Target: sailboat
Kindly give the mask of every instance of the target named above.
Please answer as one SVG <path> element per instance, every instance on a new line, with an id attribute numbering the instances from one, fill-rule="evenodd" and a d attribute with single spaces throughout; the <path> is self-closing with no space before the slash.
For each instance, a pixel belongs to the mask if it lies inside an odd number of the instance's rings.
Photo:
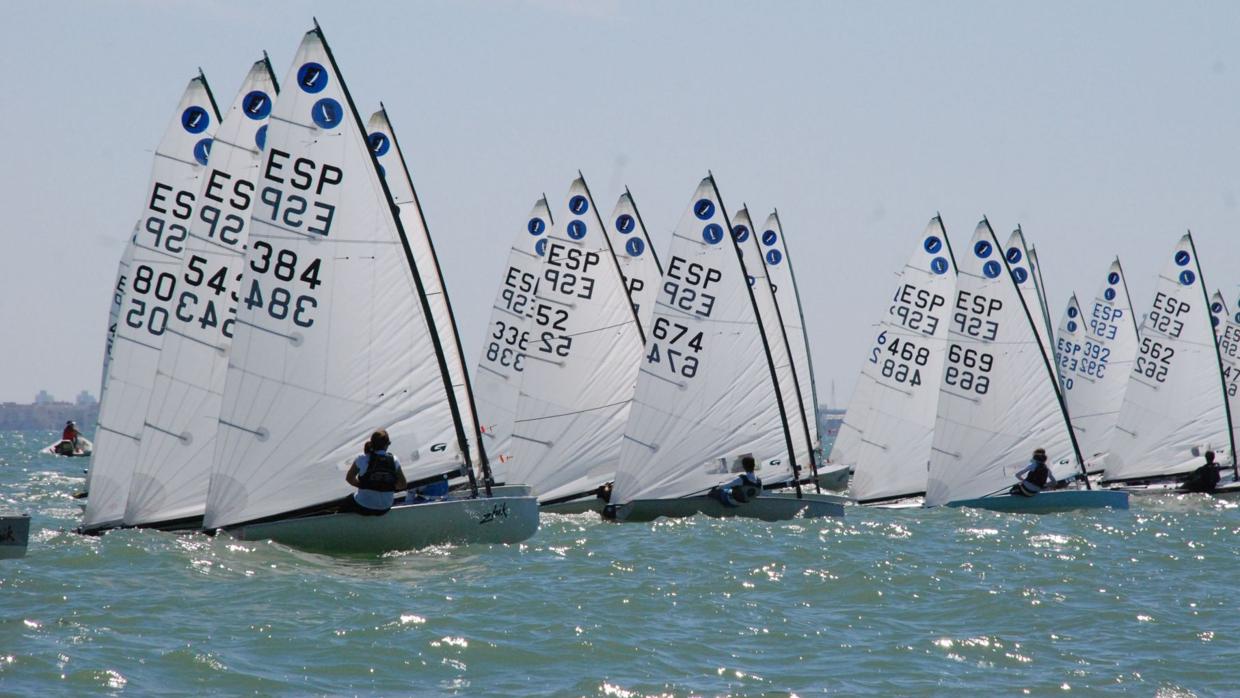
<path id="1" fill-rule="evenodd" d="M 663 271 L 655 249 L 650 241 L 648 233 L 631 193 L 626 187 L 611 214 L 604 222 L 630 298 L 639 321 L 645 326 L 649 322 Z"/>
<path id="2" fill-rule="evenodd" d="M 611 500 L 603 515 L 617 521 L 648 521 L 663 516 L 737 516 L 774 520 L 796 517 L 843 516 L 843 506 L 832 499 L 802 492 L 789 427 L 766 335 L 736 237 L 728 234 L 729 220 L 712 176 L 701 181 L 689 206 L 676 227 L 647 336 L 633 404 L 625 430 Z M 734 480 L 746 455 L 755 458 L 758 476 L 770 483 L 794 481 L 795 493 L 766 493 L 736 507 L 727 507 L 709 492 Z M 768 445 L 773 431 L 782 443 Z"/>
<path id="3" fill-rule="evenodd" d="M 519 350 L 523 361 L 523 377 L 514 419 L 512 459 L 507 476 L 531 487 L 546 510 L 565 512 L 602 508 L 605 485 L 613 480 L 642 355 L 643 331 L 614 250 L 584 178 L 579 176 L 572 184 L 544 240 L 532 303 L 526 310 L 529 326 L 529 342 Z"/>
<path id="4" fill-rule="evenodd" d="M 398 505 L 380 517 L 338 512 L 334 504 L 353 493 L 344 476 L 369 433 L 385 427 L 411 487 L 472 475 L 469 442 L 442 346 L 455 338 L 438 335 L 414 253 L 355 106 L 318 24 L 304 36 L 268 124 L 232 347 L 204 519 L 206 530 L 222 529 L 243 540 L 269 539 L 304 549 L 349 553 L 383 552 L 451 542 L 515 543 L 537 530 L 537 500 L 529 496 L 451 498 L 430 503 Z"/>
<path id="5" fill-rule="evenodd" d="M 170 319 L 177 310 L 181 265 L 202 176 L 212 147 L 212 139 L 219 122 L 219 113 L 205 77 L 200 73 L 188 85 L 181 98 L 175 114 L 157 147 L 143 215 L 134 240 L 129 282 L 124 294 L 112 347 L 95 436 L 96 443 L 87 478 L 88 503 L 80 531 L 90 533 L 122 525 L 159 357 Z"/>
<path id="6" fill-rule="evenodd" d="M 1221 291 L 1216 291 L 1211 300 L 1211 313 L 1217 341 L 1224 383 L 1224 391 L 1227 396 L 1229 413 L 1231 420 L 1231 435 L 1230 446 L 1235 454 L 1235 445 L 1240 435 L 1240 420 L 1236 417 L 1240 409 L 1240 310 L 1232 314 Z M 1221 493 L 1240 493 L 1240 472 L 1235 458 L 1233 458 L 1232 469 L 1233 482 L 1220 488 Z"/>
<path id="7" fill-rule="evenodd" d="M 1159 278 L 1153 303 L 1140 328 L 1140 344 L 1128 382 L 1101 483 L 1135 492 L 1163 492 L 1176 489 L 1183 478 L 1202 463 L 1202 454 L 1209 449 L 1220 453 L 1219 462 L 1235 458 L 1231 418 L 1218 345 L 1212 327 L 1208 297 L 1191 233 L 1183 235 L 1167 260 Z"/>
<path id="8" fill-rule="evenodd" d="M 850 493 L 857 503 L 892 507 L 920 505 L 926 489 L 928 462 L 930 458 L 949 322 L 954 306 L 957 271 L 954 254 L 940 217 L 936 216 L 927 225 L 911 257 L 900 272 L 889 304 L 877 326 L 835 447 L 843 454 L 841 462 L 854 466 Z"/>
<path id="9" fill-rule="evenodd" d="M 1119 412 L 1139 343 L 1136 322 L 1120 262 L 1117 258 L 1110 264 L 1103 282 L 1091 303 L 1082 308 L 1075 294 L 1071 298 L 1063 316 L 1056 341 L 1056 357 L 1061 387 L 1076 436 L 1091 475 L 1102 470 L 1119 416 Z"/>
<path id="10" fill-rule="evenodd" d="M 124 524 L 173 530 L 201 529 L 229 352 L 239 297 L 239 284 L 261 154 L 260 143 L 279 88 L 266 55 L 253 64 L 215 134 L 213 145 L 197 196 L 197 214 L 190 220 L 182 262 L 176 273 L 179 286 L 159 355 L 125 509 Z"/>
<path id="11" fill-rule="evenodd" d="M 948 328 L 947 348 L 930 459 L 925 506 L 965 506 L 1003 511 L 1035 513 L 1099 507 L 1127 508 L 1127 496 L 1121 492 L 1087 489 L 1046 491 L 1029 498 L 1007 493 L 1036 448 L 1045 448 L 1051 465 L 1067 458 L 1084 475 L 1082 460 L 1058 386 L 1057 377 L 1036 329 L 1035 307 L 1027 306 L 1011 268 L 1007 249 L 1001 248 L 988 220 L 981 220 L 965 253 L 958 261 L 958 280 Z"/>

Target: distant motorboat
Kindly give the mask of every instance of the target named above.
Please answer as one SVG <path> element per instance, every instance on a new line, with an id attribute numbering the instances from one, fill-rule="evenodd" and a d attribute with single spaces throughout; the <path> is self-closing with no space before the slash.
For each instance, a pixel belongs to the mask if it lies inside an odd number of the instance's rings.
<path id="1" fill-rule="evenodd" d="M 91 457 L 93 450 L 93 443 L 80 435 L 73 440 L 63 439 L 58 441 L 45 447 L 42 452 L 50 455 L 66 457 Z"/>

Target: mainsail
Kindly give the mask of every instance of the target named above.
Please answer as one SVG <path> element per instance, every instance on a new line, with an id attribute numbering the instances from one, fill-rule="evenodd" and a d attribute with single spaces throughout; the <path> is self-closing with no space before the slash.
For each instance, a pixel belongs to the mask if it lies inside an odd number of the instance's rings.
<path id="1" fill-rule="evenodd" d="M 759 465 L 758 474 L 769 483 L 792 479 L 791 446 L 770 354 L 737 242 L 728 232 L 729 221 L 712 177 L 703 180 L 675 230 L 644 351 L 644 359 L 623 443 L 611 501 L 619 505 L 638 499 L 682 497 L 702 493 L 735 477 L 741 456 L 751 453 Z M 771 431 L 780 431 L 784 442 L 776 449 L 757 451 L 753 446 L 770 442 Z"/>
<path id="2" fill-rule="evenodd" d="M 507 470 L 509 479 L 529 485 L 544 504 L 593 493 L 614 476 L 641 358 L 644 336 L 608 236 L 584 179 L 579 176 L 573 183 L 545 240 L 533 301 L 526 313 L 529 318 L 529 341 L 522 351 L 524 376 L 514 419 L 512 461 Z"/>
<path id="3" fill-rule="evenodd" d="M 1058 388 L 1058 381 L 1035 328 L 1038 305 L 1026 305 L 1009 265 L 1006 248 L 1001 248 L 987 220 L 982 219 L 960 263 L 957 288 L 950 317 L 946 357 L 932 447 L 925 504 L 929 506 L 997 494 L 1016 482 L 1015 473 L 1027 464 L 1035 448 L 1044 448 L 1052 464 L 1066 463 L 1055 471 L 1057 477 L 1068 476 L 1081 462 Z"/>
<path id="4" fill-rule="evenodd" d="M 412 250 L 367 139 L 367 134 L 321 30 L 316 26 L 303 39 L 269 123 L 251 228 L 204 524 L 209 529 L 254 521 L 333 501 L 352 492 L 344 476 L 370 432 L 385 427 L 408 480 L 468 472 L 466 440 L 444 356 Z"/>
<path id="5" fill-rule="evenodd" d="M 113 287 L 113 296 L 110 304 L 100 388 L 100 400 L 105 390 L 116 333 L 121 319 L 120 315 L 129 278 L 129 271 L 133 262 L 135 241 L 138 228 L 136 224 L 134 230 L 126 241 L 125 246 L 118 264 L 117 272 Z"/>
<path id="6" fill-rule="evenodd" d="M 1053 340 L 1049 323 L 1045 319 L 1043 294 L 1040 285 L 1040 272 L 1034 268 L 1034 258 L 1027 245 L 1021 228 L 1018 226 L 1010 235 L 1003 250 L 1008 264 L 1024 303 L 1028 309 L 1047 360 L 1054 361 Z"/>
<path id="7" fill-rule="evenodd" d="M 610 217 L 602 221 L 610 237 L 630 297 L 639 321 L 647 325 L 653 309 L 659 283 L 663 272 L 654 247 L 651 243 L 646 228 L 630 192 L 626 189 L 625 193 L 621 195 Z"/>
<path id="8" fill-rule="evenodd" d="M 1236 444 L 1240 437 L 1240 421 L 1237 417 L 1240 406 L 1240 308 L 1233 316 L 1221 292 L 1216 291 L 1211 301 L 1211 314 L 1217 340 L 1224 384 L 1224 391 L 1227 396 L 1228 417 L 1231 425 L 1231 435 L 1228 447 L 1232 456 L 1233 467 L 1236 463 Z"/>
<path id="9" fill-rule="evenodd" d="M 179 288 L 159 358 L 128 499 L 124 522 L 129 525 L 148 525 L 199 518 L 204 510 L 239 294 L 239 281 L 247 243 L 264 131 L 279 88 L 266 56 L 252 65 L 232 106 L 219 126 L 197 197 L 197 211 L 189 223 L 184 258 L 176 274 Z"/>
<path id="10" fill-rule="evenodd" d="M 1073 294 L 1063 317 L 1056 342 L 1056 354 L 1061 386 L 1075 433 L 1083 454 L 1087 459 L 1099 457 L 1109 448 L 1138 346 L 1137 330 L 1121 265 L 1117 259 L 1111 263 L 1103 283 L 1092 302 L 1082 308 Z"/>
<path id="11" fill-rule="evenodd" d="M 1180 238 L 1158 279 L 1153 303 L 1141 326 L 1139 347 L 1125 392 L 1104 475 L 1105 482 L 1182 474 L 1196 468 L 1201 450 L 1226 447 L 1231 437 L 1218 349 L 1211 324 L 1205 287 L 1191 233 Z"/>
<path id="12" fill-rule="evenodd" d="M 954 254 L 939 216 L 930 220 L 911 257 L 900 273 L 891 301 L 877 327 L 835 447 L 849 464 L 855 466 L 850 492 L 861 503 L 876 502 L 920 495 L 925 492 L 949 323 L 954 304 L 957 275 Z"/>
<path id="13" fill-rule="evenodd" d="M 199 178 L 208 160 L 219 115 L 205 77 L 201 73 L 189 83 L 156 151 L 142 218 L 135 235 L 129 282 L 124 294 L 103 393 L 91 465 L 87 481 L 89 496 L 82 530 L 98 530 L 122 523 L 162 344 L 170 318 L 175 311 L 181 262 L 200 184 Z"/>
<path id="14" fill-rule="evenodd" d="M 481 437 L 492 462 L 492 470 L 498 481 L 506 482 L 511 469 L 513 423 L 526 362 L 524 355 L 530 344 L 530 319 L 535 303 L 535 293 L 541 268 L 541 255 L 546 253 L 547 233 L 553 222 L 544 196 L 536 202 L 528 217 L 524 228 L 514 239 L 484 338 L 482 354 L 475 373 L 473 387 L 479 407 Z"/>

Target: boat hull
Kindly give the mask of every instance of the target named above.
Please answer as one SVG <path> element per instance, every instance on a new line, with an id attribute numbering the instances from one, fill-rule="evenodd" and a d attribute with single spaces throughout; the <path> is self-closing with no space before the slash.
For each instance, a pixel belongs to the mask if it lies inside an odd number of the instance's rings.
<path id="1" fill-rule="evenodd" d="M 1003 495 L 948 502 L 947 507 L 962 507 L 979 508 L 1008 513 L 1052 513 L 1086 509 L 1108 508 L 1129 509 L 1128 493 L 1120 491 L 1096 489 L 1092 490 L 1064 490 L 1045 492 L 1029 497 Z"/>
<path id="2" fill-rule="evenodd" d="M 0 515 L 0 559 L 11 559 L 24 557 L 26 553 L 28 544 L 30 524 L 30 515 Z"/>
<path id="3" fill-rule="evenodd" d="M 328 514 L 237 526 L 226 531 L 240 540 L 270 540 L 308 551 L 347 554 L 373 554 L 414 549 L 443 544 L 507 544 L 520 542 L 532 536 L 538 529 L 538 507 L 536 498 L 528 496 L 455 499 L 412 505 L 398 505 L 382 516 L 364 516 L 352 513 Z"/>
<path id="4" fill-rule="evenodd" d="M 604 507 L 604 502 L 596 496 L 590 496 L 575 500 L 550 504 L 541 505 L 540 510 L 545 513 L 560 514 L 577 514 L 591 512 L 601 513 Z"/>
<path id="5" fill-rule="evenodd" d="M 800 498 L 790 493 L 766 493 L 759 497 L 735 507 L 726 506 L 715 498 L 706 495 L 673 499 L 636 500 L 619 507 L 616 512 L 616 520 L 630 522 L 650 522 L 662 517 L 680 518 L 701 514 L 715 518 L 752 518 L 767 521 L 782 521 L 800 518 L 844 517 L 844 508 L 840 498 L 827 495 L 805 494 Z"/>
<path id="6" fill-rule="evenodd" d="M 823 464 L 818 467 L 818 485 L 823 489 L 841 492 L 847 490 L 851 476 L 851 468 L 847 465 Z"/>
<path id="7" fill-rule="evenodd" d="M 79 437 L 72 453 L 62 453 L 57 451 L 56 448 L 63 441 L 58 441 L 45 447 L 41 452 L 48 455 L 63 457 L 91 457 L 93 450 L 93 443 L 83 437 Z"/>

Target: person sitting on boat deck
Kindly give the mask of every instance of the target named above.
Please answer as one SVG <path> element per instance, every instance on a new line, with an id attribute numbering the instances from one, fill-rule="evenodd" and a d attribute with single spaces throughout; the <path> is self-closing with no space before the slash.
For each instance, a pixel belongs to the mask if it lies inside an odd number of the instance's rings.
<path id="1" fill-rule="evenodd" d="M 1196 469 L 1187 477 L 1182 486 L 1183 491 L 1207 493 L 1213 492 L 1216 488 L 1220 479 L 1219 471 L 1222 467 L 1215 463 L 1215 453 L 1211 451 L 1205 451 L 1205 464 Z"/>
<path id="2" fill-rule="evenodd" d="M 733 480 L 712 490 L 712 494 L 726 506 L 735 507 L 747 502 L 759 496 L 762 491 L 762 481 L 755 473 L 756 464 L 752 455 L 744 455 L 741 460 L 743 471 Z"/>
<path id="3" fill-rule="evenodd" d="M 373 433 L 364 454 L 356 458 L 346 474 L 346 481 L 359 490 L 346 499 L 343 510 L 364 515 L 382 515 L 390 509 L 394 500 L 394 492 L 406 489 L 407 483 L 400 464 L 396 457 L 386 452 L 391 442 L 386 430 L 380 429 Z"/>
<path id="4" fill-rule="evenodd" d="M 1009 493 L 1016 496 L 1033 497 L 1045 489 L 1054 489 L 1055 479 L 1047 463 L 1046 451 L 1040 447 L 1034 450 L 1032 461 L 1015 475 L 1019 482 L 1010 489 Z"/>

